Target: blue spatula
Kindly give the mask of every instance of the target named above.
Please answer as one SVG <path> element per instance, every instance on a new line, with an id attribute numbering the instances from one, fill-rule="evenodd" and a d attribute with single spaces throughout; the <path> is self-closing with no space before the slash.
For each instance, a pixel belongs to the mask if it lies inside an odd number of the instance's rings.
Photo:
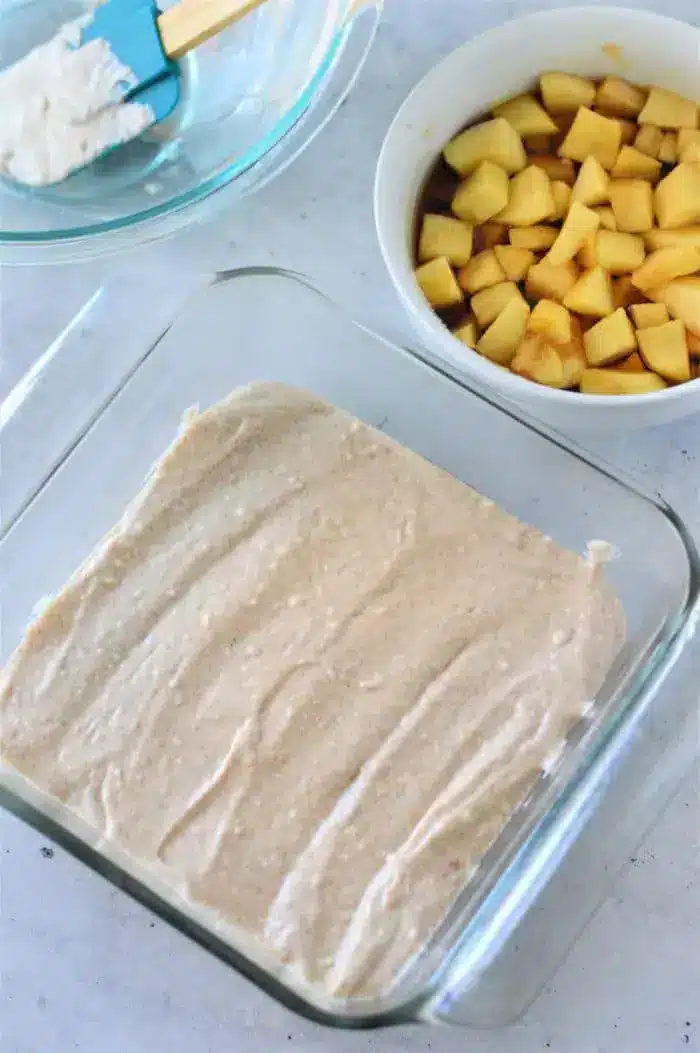
<path id="1" fill-rule="evenodd" d="M 133 72 L 135 80 L 125 90 L 124 100 L 138 102 L 151 107 L 155 124 L 170 115 L 178 103 L 180 90 L 178 60 L 191 50 L 214 36 L 262 4 L 266 0 L 184 0 L 162 13 L 151 0 L 108 0 L 96 8 L 93 19 L 82 33 L 82 45 L 93 39 L 105 39 L 121 63 Z"/>

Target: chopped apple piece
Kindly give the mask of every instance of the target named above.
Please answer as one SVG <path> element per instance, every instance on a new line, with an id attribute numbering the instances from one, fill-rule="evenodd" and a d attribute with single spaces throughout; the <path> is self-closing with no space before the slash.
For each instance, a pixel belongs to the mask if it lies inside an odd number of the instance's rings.
<path id="1" fill-rule="evenodd" d="M 582 162 L 590 155 L 594 156 L 605 169 L 610 170 L 616 161 L 621 146 L 621 129 L 617 122 L 582 106 L 577 112 L 576 117 L 567 135 L 559 149 L 559 154 L 563 157 Z"/>
<path id="2" fill-rule="evenodd" d="M 550 72 L 541 75 L 539 79 L 540 90 L 545 108 L 551 115 L 575 113 L 580 106 L 591 106 L 595 100 L 596 92 L 596 86 L 592 80 L 566 73 Z"/>
<path id="3" fill-rule="evenodd" d="M 551 181 L 551 191 L 555 207 L 553 213 L 547 218 L 554 221 L 563 219 L 567 213 L 570 206 L 571 198 L 571 189 L 568 184 L 563 181 L 557 180 Z"/>
<path id="4" fill-rule="evenodd" d="M 625 359 L 615 364 L 615 369 L 633 373 L 646 372 L 647 367 L 638 352 L 635 351 Z"/>
<path id="5" fill-rule="evenodd" d="M 694 142 L 688 144 L 683 150 L 680 157 L 680 161 L 685 163 L 698 164 L 700 163 L 700 144 Z"/>
<path id="6" fill-rule="evenodd" d="M 588 235 L 581 248 L 575 258 L 576 262 L 586 271 L 598 265 L 597 250 L 597 233 L 595 232 Z"/>
<path id="7" fill-rule="evenodd" d="M 634 286 L 631 280 L 631 275 L 627 274 L 613 280 L 613 301 L 615 308 L 622 307 L 627 307 L 635 303 L 641 303 L 645 302 L 644 294 Z"/>
<path id="8" fill-rule="evenodd" d="M 664 390 L 667 386 L 664 380 L 655 374 L 647 371 L 643 372 L 629 372 L 623 369 L 611 369 L 591 368 L 584 371 L 580 381 L 580 391 L 585 394 L 596 395 L 639 395 Z"/>
<path id="9" fill-rule="evenodd" d="M 657 184 L 654 196 L 654 204 L 660 227 L 666 229 L 686 226 L 700 219 L 700 165 L 682 162 Z M 644 229 L 648 229 L 654 224 L 650 224 Z"/>
<path id="10" fill-rule="evenodd" d="M 681 128 L 677 133 L 677 148 L 680 155 L 689 145 L 700 146 L 700 129 Z"/>
<path id="11" fill-rule="evenodd" d="M 623 180 L 612 180 L 610 186 L 610 194 L 611 204 L 619 230 L 631 233 L 641 233 L 650 229 L 653 225 L 654 216 L 652 186 L 648 181 L 637 179 L 627 179 Z"/>
<path id="12" fill-rule="evenodd" d="M 680 319 L 691 332 L 700 336 L 700 278 L 696 277 L 676 278 L 659 291 L 660 302 L 665 304 L 672 318 Z"/>
<path id="13" fill-rule="evenodd" d="M 661 171 L 661 162 L 640 151 L 634 147 L 623 145 L 611 172 L 612 178 L 636 178 L 647 179 L 652 182 L 657 182 Z"/>
<path id="14" fill-rule="evenodd" d="M 651 124 L 647 124 L 640 127 L 633 144 L 638 151 L 652 158 L 657 158 L 663 137 L 663 133 L 661 129 Z"/>
<path id="15" fill-rule="evenodd" d="M 629 309 L 635 326 L 637 330 L 662 325 L 669 321 L 669 316 L 665 305 L 661 303 L 643 303 L 631 305 Z"/>
<path id="16" fill-rule="evenodd" d="M 600 228 L 612 231 L 617 231 L 617 225 L 613 211 L 610 206 L 600 206 L 594 209 L 594 210 L 599 217 L 600 224 Z"/>
<path id="17" fill-rule="evenodd" d="M 571 196 L 572 201 L 578 201 L 587 206 L 601 205 L 608 200 L 608 190 L 610 177 L 600 163 L 594 156 L 590 155 L 584 160 L 572 189 Z"/>
<path id="18" fill-rule="evenodd" d="M 465 265 L 471 257 L 473 241 L 473 228 L 460 220 L 438 214 L 428 214 L 424 216 L 420 235 L 418 253 L 420 261 L 427 261 L 443 256 L 452 264 L 458 266 Z"/>
<path id="19" fill-rule="evenodd" d="M 500 283 L 505 280 L 505 273 L 498 260 L 493 249 L 487 249 L 472 258 L 467 265 L 458 272 L 457 279 L 460 286 L 469 294 L 473 294 L 483 289 Z"/>
<path id="20" fill-rule="evenodd" d="M 534 334 L 525 337 L 511 363 L 511 370 L 520 376 L 544 385 L 558 388 L 562 387 L 564 380 L 564 370 L 561 358 L 556 349 Z"/>
<path id="21" fill-rule="evenodd" d="M 509 122 L 522 138 L 538 135 L 548 136 L 557 133 L 557 127 L 549 114 L 532 95 L 525 94 L 510 99 L 494 108 L 494 116 L 504 118 Z"/>
<path id="22" fill-rule="evenodd" d="M 569 344 L 557 347 L 557 351 L 562 361 L 564 376 L 561 388 L 570 389 L 578 386 L 583 372 L 587 367 L 587 363 L 583 343 L 583 335 L 580 321 L 574 316 L 570 316 L 571 322 L 572 337 Z"/>
<path id="23" fill-rule="evenodd" d="M 668 132 L 663 135 L 658 150 L 658 160 L 665 164 L 676 164 L 679 158 L 678 155 L 677 134 L 673 132 Z"/>
<path id="24" fill-rule="evenodd" d="M 493 250 L 507 280 L 518 282 L 524 279 L 528 271 L 535 261 L 535 255 L 531 250 L 519 248 L 509 245 L 496 245 Z"/>
<path id="25" fill-rule="evenodd" d="M 463 294 L 452 270 L 449 260 L 443 256 L 430 261 L 418 267 L 415 271 L 415 277 L 423 293 L 430 304 L 437 309 L 455 306 L 463 302 Z"/>
<path id="26" fill-rule="evenodd" d="M 527 325 L 528 331 L 537 335 L 554 344 L 568 344 L 572 339 L 571 316 L 566 307 L 552 300 L 542 299 L 534 306 Z"/>
<path id="27" fill-rule="evenodd" d="M 612 274 L 618 275 L 631 272 L 642 265 L 645 257 L 645 245 L 642 236 L 626 233 L 603 230 L 598 232 L 596 239 L 596 262 Z"/>
<path id="28" fill-rule="evenodd" d="M 473 295 L 471 299 L 471 307 L 481 328 L 484 329 L 496 319 L 512 298 L 524 300 L 516 284 L 512 282 L 503 282 L 482 290 Z"/>
<path id="29" fill-rule="evenodd" d="M 546 298 L 561 302 L 577 281 L 578 273 L 576 266 L 570 261 L 558 266 L 553 265 L 544 260 L 533 265 L 529 270 L 526 282 L 526 294 L 529 299 L 535 300 Z"/>
<path id="30" fill-rule="evenodd" d="M 597 214 L 579 202 L 573 201 L 570 209 L 557 238 L 547 256 L 547 261 L 554 265 L 559 265 L 572 259 L 582 246 L 588 235 L 595 232 L 598 228 L 600 220 Z"/>
<path id="31" fill-rule="evenodd" d="M 534 165 L 530 165 L 510 180 L 507 205 L 497 216 L 497 221 L 512 226 L 525 227 L 534 225 L 549 217 L 554 209 L 554 204 L 549 177 L 543 169 Z"/>
<path id="32" fill-rule="evenodd" d="M 530 307 L 522 297 L 514 297 L 509 300 L 493 322 L 482 335 L 476 346 L 478 351 L 486 357 L 500 365 L 509 365 L 517 350 L 524 336 L 530 313 Z"/>
<path id="33" fill-rule="evenodd" d="M 618 308 L 614 313 L 604 318 L 584 334 L 584 344 L 587 361 L 593 367 L 608 365 L 632 353 L 638 347 L 634 330 L 624 308 Z"/>
<path id="34" fill-rule="evenodd" d="M 490 248 L 497 244 L 505 244 L 508 240 L 508 228 L 501 224 L 492 222 L 487 222 L 479 226 L 475 231 L 475 240 L 478 240 L 480 250 Z"/>
<path id="35" fill-rule="evenodd" d="M 637 268 L 632 276 L 633 283 L 644 292 L 653 288 L 664 284 L 676 278 L 683 277 L 700 271 L 700 249 L 692 245 L 679 245 L 656 250 Z"/>
<path id="36" fill-rule="evenodd" d="M 665 88 L 653 86 L 650 90 L 645 105 L 639 114 L 638 119 L 640 124 L 649 123 L 665 129 L 678 129 L 683 128 L 696 129 L 698 125 L 698 107 L 697 103 Z"/>
<path id="37" fill-rule="evenodd" d="M 655 228 L 645 232 L 644 237 L 648 249 L 653 250 L 678 245 L 693 245 L 700 248 L 700 226 L 695 225 L 677 229 L 661 230 Z"/>
<path id="38" fill-rule="evenodd" d="M 476 344 L 478 340 L 478 330 L 475 319 L 470 318 L 452 331 L 453 335 L 464 344 L 472 348 L 476 348 Z"/>
<path id="39" fill-rule="evenodd" d="M 493 162 L 509 173 L 514 173 L 523 169 L 527 162 L 526 154 L 520 137 L 510 123 L 503 118 L 497 118 L 473 126 L 460 133 L 442 150 L 446 161 L 460 176 L 467 176 L 485 160 Z"/>
<path id="40" fill-rule="evenodd" d="M 563 303 L 570 310 L 583 315 L 600 318 L 613 314 L 614 308 L 610 275 L 599 266 L 585 272 L 579 279 L 564 298 Z"/>
<path id="41" fill-rule="evenodd" d="M 685 328 L 681 320 L 673 320 L 657 326 L 639 330 L 637 334 L 641 356 L 651 370 L 670 382 L 681 383 L 691 379 L 689 354 L 686 341 Z"/>
<path id="42" fill-rule="evenodd" d="M 534 165 L 544 170 L 552 181 L 562 181 L 572 186 L 575 181 L 576 175 L 575 169 L 572 161 L 551 155 L 534 155 L 529 158 L 530 164 Z"/>
<path id="43" fill-rule="evenodd" d="M 453 198 L 451 206 L 452 210 L 460 219 L 475 223 L 483 223 L 494 216 L 504 208 L 508 201 L 508 175 L 504 169 L 490 161 L 484 160 L 469 177 L 460 184 Z"/>
<path id="44" fill-rule="evenodd" d="M 509 234 L 511 245 L 518 248 L 526 248 L 536 252 L 550 248 L 554 243 L 559 233 L 557 228 L 544 225 L 538 225 L 524 228 L 511 227 Z"/>
<path id="45" fill-rule="evenodd" d="M 614 76 L 608 76 L 602 81 L 597 90 L 595 101 L 595 106 L 607 115 L 625 118 L 636 118 L 643 108 L 646 101 L 646 93 L 640 88 Z"/>

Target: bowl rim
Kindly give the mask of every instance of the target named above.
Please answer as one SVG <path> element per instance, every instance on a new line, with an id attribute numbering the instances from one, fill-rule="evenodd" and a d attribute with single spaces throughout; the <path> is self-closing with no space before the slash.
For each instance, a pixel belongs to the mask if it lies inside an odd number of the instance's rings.
<path id="1" fill-rule="evenodd" d="M 700 35 L 698 27 L 678 19 L 644 10 L 617 6 L 575 7 L 541 10 L 511 19 L 469 38 L 446 54 L 423 75 L 404 99 L 393 118 L 383 139 L 375 169 L 373 204 L 375 228 L 381 254 L 393 284 L 404 307 L 421 332 L 450 364 L 473 374 L 481 382 L 494 385 L 516 400 L 526 395 L 534 400 L 558 404 L 563 408 L 573 406 L 623 408 L 627 410 L 672 402 L 700 393 L 700 377 L 654 392 L 630 395 L 598 395 L 548 387 L 522 377 L 496 365 L 468 345 L 456 339 L 421 294 L 414 279 L 406 284 L 395 265 L 396 255 L 388 243 L 384 220 L 385 187 L 388 177 L 388 158 L 398 129 L 412 123 L 407 119 L 428 84 L 444 66 L 453 61 L 456 53 L 468 53 L 495 38 L 506 28 L 515 24 L 527 29 L 554 16 L 563 20 L 569 17 L 596 14 L 624 17 L 657 25 L 661 22 L 689 28 Z"/>

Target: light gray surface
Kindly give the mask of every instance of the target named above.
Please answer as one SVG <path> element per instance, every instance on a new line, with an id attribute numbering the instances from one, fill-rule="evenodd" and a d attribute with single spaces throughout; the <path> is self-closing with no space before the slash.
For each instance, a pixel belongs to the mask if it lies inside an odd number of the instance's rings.
<path id="1" fill-rule="evenodd" d="M 626 870 L 566 963 L 521 1024 L 501 1032 L 471 1033 L 416 1029 L 360 1035 L 333 1033 L 299 1021 L 55 848 L 51 858 L 42 852 L 47 843 L 15 820 L 0 815 L 0 1053 L 218 1053 L 274 1053 L 289 1049 L 303 1053 L 392 1053 L 400 1051 L 527 1053 L 548 1049 L 558 1053 L 658 1053 L 700 1049 L 700 880 L 698 873 L 700 830 L 700 773 L 694 771 Z M 515 12 L 543 5 L 489 2 L 390 0 L 384 27 L 359 85 L 332 125 L 290 171 L 242 209 L 153 251 L 89 266 L 3 273 L 2 282 L 3 389 L 9 388 L 105 274 L 124 268 L 155 266 L 161 271 L 270 262 L 306 271 L 360 317 L 393 338 L 410 339 L 372 236 L 371 192 L 374 161 L 388 122 L 405 93 L 430 65 L 459 40 Z M 673 428 L 597 441 L 596 448 L 672 500 L 692 523 L 700 540 L 700 423 L 697 419 Z M 670 6 L 678 17 L 693 11 L 691 0 Z M 686 663 L 669 690 L 690 674 Z"/>

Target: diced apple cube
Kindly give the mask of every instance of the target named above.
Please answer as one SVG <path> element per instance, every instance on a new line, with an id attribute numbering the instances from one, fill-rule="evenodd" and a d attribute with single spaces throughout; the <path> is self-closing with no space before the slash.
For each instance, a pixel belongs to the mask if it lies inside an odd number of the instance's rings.
<path id="1" fill-rule="evenodd" d="M 482 290 L 473 295 L 471 299 L 471 308 L 480 327 L 484 329 L 495 320 L 512 298 L 523 299 L 517 285 L 512 282 L 503 282 Z"/>
<path id="2" fill-rule="evenodd" d="M 653 250 L 678 245 L 692 245 L 700 248 L 700 225 L 682 228 L 665 230 L 654 228 L 644 233 L 644 238 L 648 249 Z"/>
<path id="3" fill-rule="evenodd" d="M 461 176 L 467 176 L 485 160 L 493 162 L 509 173 L 514 173 L 523 169 L 527 162 L 526 154 L 520 137 L 510 123 L 503 118 L 497 118 L 473 126 L 460 133 L 442 150 L 446 161 Z"/>
<path id="4" fill-rule="evenodd" d="M 584 371 L 580 381 L 580 390 L 583 394 L 600 395 L 635 395 L 651 393 L 665 389 L 667 385 L 663 379 L 651 372 L 629 372 L 623 369 L 590 368 Z"/>
<path id="5" fill-rule="evenodd" d="M 613 314 L 614 308 L 610 275 L 599 266 L 585 272 L 565 296 L 563 302 L 568 309 L 582 315 L 601 318 Z"/>
<path id="6" fill-rule="evenodd" d="M 478 340 L 478 330 L 475 319 L 471 318 L 452 330 L 453 335 L 464 344 L 472 348 L 476 348 L 476 344 Z"/>
<path id="7" fill-rule="evenodd" d="M 452 210 L 460 219 L 479 224 L 493 217 L 505 207 L 508 201 L 508 175 L 504 169 L 490 161 L 486 160 L 482 162 L 467 179 L 462 182 L 455 193 L 451 206 Z"/>
<path id="8" fill-rule="evenodd" d="M 685 162 L 678 165 L 664 178 L 657 185 L 654 196 L 654 204 L 660 227 L 666 229 L 686 226 L 700 219 L 700 166 Z M 653 225 L 649 224 L 646 230 Z"/>
<path id="9" fill-rule="evenodd" d="M 700 336 L 700 277 L 686 277 L 673 280 L 659 290 L 659 298 L 666 306 L 672 318 L 680 319 L 691 332 Z"/>
<path id="10" fill-rule="evenodd" d="M 547 256 L 548 262 L 554 265 L 559 265 L 572 259 L 582 246 L 589 234 L 594 233 L 598 228 L 600 220 L 597 214 L 577 201 L 573 201 L 569 211 L 557 238 Z"/>
<path id="11" fill-rule="evenodd" d="M 700 249 L 692 245 L 679 245 L 656 250 L 637 268 L 632 276 L 633 283 L 643 291 L 647 291 L 677 278 L 696 273 L 700 270 Z"/>
<path id="12" fill-rule="evenodd" d="M 651 87 L 645 104 L 638 116 L 639 124 L 648 123 L 665 129 L 684 128 L 694 129 L 698 127 L 698 107 L 697 103 L 665 88 L 657 87 Z"/>
<path id="13" fill-rule="evenodd" d="M 452 264 L 458 266 L 465 265 L 471 257 L 473 241 L 473 227 L 459 220 L 439 214 L 429 214 L 424 215 L 419 241 L 418 255 L 422 262 L 443 256 Z"/>
<path id="14" fill-rule="evenodd" d="M 621 130 L 617 122 L 582 106 L 578 110 L 574 121 L 567 135 L 559 149 L 560 156 L 582 162 L 589 156 L 594 156 L 605 169 L 610 170 L 616 161 L 621 146 Z"/>
<path id="15" fill-rule="evenodd" d="M 611 173 L 613 178 L 635 178 L 646 179 L 653 183 L 658 180 L 661 170 L 661 162 L 640 151 L 634 147 L 623 145 Z"/>
<path id="16" fill-rule="evenodd" d="M 634 330 L 624 308 L 619 308 L 596 324 L 584 334 L 584 344 L 587 361 L 593 367 L 608 365 L 626 356 L 636 350 L 637 344 Z"/>
<path id="17" fill-rule="evenodd" d="M 446 257 L 442 256 L 428 262 L 418 267 L 415 271 L 415 277 L 425 297 L 434 308 L 439 309 L 458 305 L 464 301 L 463 293 L 456 279 L 449 261 Z"/>
<path id="18" fill-rule="evenodd" d="M 459 284 L 468 294 L 473 294 L 483 289 L 503 282 L 506 276 L 495 254 L 494 249 L 487 249 L 473 257 L 465 267 L 459 270 L 457 278 Z"/>
<path id="19" fill-rule="evenodd" d="M 525 94 L 510 99 L 494 108 L 493 112 L 495 117 L 501 117 L 507 120 L 515 129 L 522 138 L 538 135 L 548 136 L 557 133 L 557 126 L 547 112 L 532 95 Z"/>
<path id="20" fill-rule="evenodd" d="M 600 163 L 594 156 L 590 155 L 584 161 L 580 169 L 571 193 L 571 201 L 578 201 L 589 207 L 602 204 L 608 200 L 608 190 L 610 178 Z"/>
<path id="21" fill-rule="evenodd" d="M 554 344 L 568 344 L 572 339 L 571 316 L 568 310 L 561 304 L 549 299 L 543 299 L 538 301 L 531 313 L 527 326 L 527 330 Z"/>
<path id="22" fill-rule="evenodd" d="M 511 245 L 496 245 L 493 250 L 507 280 L 518 282 L 524 278 L 535 260 L 535 255 L 531 250 L 518 248 Z"/>
<path id="23" fill-rule="evenodd" d="M 543 225 L 537 225 L 523 228 L 514 227 L 510 228 L 509 234 L 511 245 L 518 248 L 527 248 L 534 252 L 543 251 L 553 245 L 559 234 L 558 228 Z"/>
<path id="24" fill-rule="evenodd" d="M 640 127 L 633 144 L 638 151 L 652 158 L 656 159 L 660 148 L 663 137 L 662 129 L 652 124 L 647 124 Z"/>
<path id="25" fill-rule="evenodd" d="M 669 321 L 669 316 L 666 307 L 663 303 L 643 303 L 639 304 L 632 304 L 629 309 L 635 328 L 638 330 L 662 325 Z"/>
<path id="26" fill-rule="evenodd" d="M 612 180 L 610 186 L 610 199 L 616 222 L 620 231 L 632 233 L 641 233 L 651 229 L 654 219 L 653 196 L 651 184 L 647 180 L 633 179 L 624 180 Z"/>
<path id="27" fill-rule="evenodd" d="M 552 195 L 549 177 L 544 170 L 531 164 L 521 172 L 512 177 L 509 185 L 508 202 L 504 209 L 496 217 L 497 221 L 512 226 L 525 227 L 534 225 L 549 217 L 554 209 L 554 200 Z"/>
<path id="28" fill-rule="evenodd" d="M 643 108 L 646 101 L 646 93 L 640 88 L 614 76 L 607 76 L 603 80 L 598 87 L 595 99 L 595 106 L 607 115 L 625 118 L 636 118 Z"/>
<path id="29" fill-rule="evenodd" d="M 580 106 L 591 106 L 595 100 L 596 92 L 596 86 L 592 80 L 566 73 L 554 72 L 541 74 L 539 80 L 540 90 L 545 108 L 551 114 L 562 114 L 575 113 Z"/>
<path id="30" fill-rule="evenodd" d="M 548 218 L 555 221 L 563 219 L 566 215 L 570 206 L 571 198 L 571 188 L 563 181 L 556 180 L 551 182 L 551 191 L 555 207 L 553 213 Z"/>
<path id="31" fill-rule="evenodd" d="M 561 302 L 579 278 L 576 266 L 570 261 L 560 265 L 553 265 L 544 260 L 531 266 L 528 272 L 526 283 L 526 294 L 529 299 L 534 300 L 546 298 Z"/>
<path id="32" fill-rule="evenodd" d="M 677 136 L 675 132 L 668 132 L 663 135 L 658 150 L 658 160 L 665 164 L 676 164 L 679 158 L 678 155 Z"/>
<path id="33" fill-rule="evenodd" d="M 575 168 L 572 161 L 552 155 L 534 155 L 529 158 L 529 163 L 543 169 L 552 181 L 562 181 L 573 187 L 576 176 Z"/>
<path id="34" fill-rule="evenodd" d="M 514 356 L 524 336 L 530 312 L 529 306 L 522 297 L 512 297 L 483 334 L 476 345 L 477 349 L 481 354 L 500 365 L 508 365 Z"/>
<path id="35" fill-rule="evenodd" d="M 690 368 L 690 359 L 686 341 L 685 328 L 681 320 L 673 320 L 660 325 L 639 330 L 637 334 L 641 355 L 649 369 L 671 382 L 680 383 L 691 379 Z"/>
<path id="36" fill-rule="evenodd" d="M 617 275 L 632 272 L 643 264 L 645 256 L 645 250 L 644 239 L 640 236 L 627 233 L 603 230 L 598 232 L 596 239 L 596 262 L 611 274 Z"/>
<path id="37" fill-rule="evenodd" d="M 511 370 L 516 374 L 540 384 L 557 388 L 562 387 L 564 380 L 564 371 L 561 358 L 556 349 L 534 334 L 525 337 L 511 363 Z"/>

